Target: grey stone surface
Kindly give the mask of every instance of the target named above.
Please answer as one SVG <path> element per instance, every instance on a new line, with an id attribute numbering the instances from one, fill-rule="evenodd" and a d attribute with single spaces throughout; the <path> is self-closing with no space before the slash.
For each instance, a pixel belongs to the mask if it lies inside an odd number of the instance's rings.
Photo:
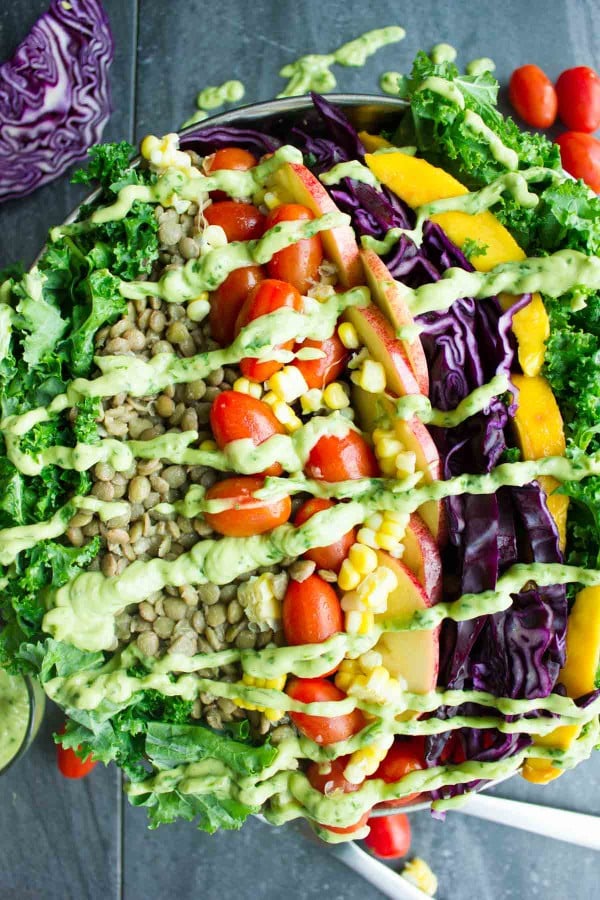
<path id="1" fill-rule="evenodd" d="M 201 87 L 237 76 L 247 84 L 247 102 L 271 97 L 284 86 L 276 73 L 283 64 L 306 52 L 325 52 L 369 28 L 398 22 L 408 29 L 405 43 L 382 50 L 363 70 L 337 68 L 339 90 L 376 90 L 378 74 L 387 69 L 405 70 L 416 50 L 444 39 L 459 47 L 462 64 L 477 56 L 492 55 L 504 84 L 514 66 L 534 60 L 553 77 L 573 63 L 600 66 L 600 8 L 595 0 L 529 0 L 409 3 L 345 0 L 294 2 L 259 0 L 247 5 L 231 0 L 210 5 L 200 0 L 140 0 L 139 18 L 134 0 L 104 0 L 115 32 L 117 51 L 111 77 L 115 111 L 104 135 L 110 140 L 176 129 L 194 110 L 194 96 Z M 273 900 L 282 896 L 302 900 L 324 896 L 336 900 L 381 896 L 292 826 L 277 831 L 255 820 L 239 833 L 207 837 L 185 823 L 147 832 L 144 811 L 123 806 L 116 771 L 97 768 L 87 781 L 67 783 L 56 772 L 50 734 L 57 719 L 51 715 L 30 755 L 0 782 L 0 900 L 143 900 L 173 896 L 181 900 Z M 598 896 L 599 857 L 590 852 L 452 813 L 440 824 L 424 812 L 413 815 L 413 852 L 427 858 L 439 875 L 441 900 L 512 900 L 528 896 L 548 900 L 590 900 Z M 27 198 L 0 206 L 0 265 L 22 258 L 26 263 L 34 257 L 49 225 L 59 221 L 78 199 L 78 191 L 62 179 Z M 600 755 L 542 790 L 516 778 L 497 789 L 497 794 L 600 815 Z M 0 56 L 4 59 L 46 5 L 45 0 L 16 0 L 0 6 Z"/>

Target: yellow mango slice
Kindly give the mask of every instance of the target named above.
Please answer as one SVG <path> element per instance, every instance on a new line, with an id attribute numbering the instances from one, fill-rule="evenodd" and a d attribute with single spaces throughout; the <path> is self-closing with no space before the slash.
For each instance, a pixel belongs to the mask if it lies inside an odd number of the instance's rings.
<path id="1" fill-rule="evenodd" d="M 576 698 L 584 695 L 594 689 L 600 661 L 600 587 L 588 587 L 579 592 L 569 616 L 566 643 L 566 661 L 558 680 L 563 683 L 569 697 Z M 539 783 L 544 783 L 561 775 L 563 771 L 551 765 L 549 760 L 529 759 L 523 767 L 522 774 L 527 780 Z M 568 749 L 579 733 L 580 725 L 560 726 L 548 735 L 536 737 L 536 744 Z"/>
<path id="2" fill-rule="evenodd" d="M 358 134 L 359 138 L 362 142 L 366 150 L 370 153 L 372 153 L 379 149 L 386 148 L 393 146 L 389 141 L 379 135 L 373 135 L 366 131 L 360 131 Z"/>
<path id="3" fill-rule="evenodd" d="M 366 163 L 381 183 L 385 184 L 413 208 L 438 200 L 467 194 L 468 189 L 447 172 L 418 157 L 411 157 L 399 152 L 379 155 L 366 154 Z M 432 221 L 436 222 L 456 245 L 462 248 L 468 239 L 475 240 L 488 246 L 485 254 L 474 256 L 470 260 L 477 270 L 485 272 L 504 262 L 520 261 L 526 258 L 525 254 L 504 226 L 488 211 L 474 215 L 458 211 L 451 211 L 432 216 Z M 524 372 L 529 375 L 537 375 L 540 371 L 544 360 L 545 342 L 549 334 L 548 317 L 541 298 L 538 294 L 534 294 L 531 302 L 513 318 L 513 328 L 518 344 L 519 361 Z M 504 308 L 508 308 L 515 299 L 504 294 Z"/>
<path id="4" fill-rule="evenodd" d="M 550 386 L 543 376 L 512 375 L 512 380 L 519 393 L 518 398 L 518 406 L 514 419 L 514 426 L 518 444 L 525 460 L 535 460 L 550 456 L 564 456 L 566 446 L 562 416 Z M 566 542 L 566 522 L 569 497 L 554 492 L 560 483 L 554 479 L 546 476 L 538 479 L 546 492 L 548 508 L 557 526 L 561 548 L 564 549 Z"/>

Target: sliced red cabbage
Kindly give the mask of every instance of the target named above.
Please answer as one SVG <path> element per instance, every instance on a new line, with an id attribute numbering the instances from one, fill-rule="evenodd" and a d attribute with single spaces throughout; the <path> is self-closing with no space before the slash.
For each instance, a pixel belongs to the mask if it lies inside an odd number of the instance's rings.
<path id="1" fill-rule="evenodd" d="M 87 149 L 99 140 L 111 110 L 108 71 L 113 55 L 113 43 L 108 21 L 100 0 L 52 0 L 49 10 L 43 14 L 9 60 L 0 66 L 0 201 L 27 194 L 61 174 L 76 160 L 84 156 Z"/>
<path id="2" fill-rule="evenodd" d="M 276 138 L 251 129 L 232 126 L 209 125 L 204 127 L 200 123 L 196 128 L 189 130 L 181 138 L 180 144 L 183 148 L 192 149 L 201 155 L 207 155 L 219 149 L 233 145 L 245 149 L 259 157 L 266 153 L 272 152 L 281 146 L 281 141 Z"/>

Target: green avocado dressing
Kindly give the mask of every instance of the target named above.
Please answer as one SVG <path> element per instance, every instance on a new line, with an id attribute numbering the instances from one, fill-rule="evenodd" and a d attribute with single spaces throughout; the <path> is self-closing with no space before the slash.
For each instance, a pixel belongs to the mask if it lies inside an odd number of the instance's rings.
<path id="1" fill-rule="evenodd" d="M 8 765 L 18 752 L 22 745 L 26 735 L 29 721 L 30 709 L 30 703 L 26 683 L 22 676 L 12 675 L 0 667 L 0 772 Z"/>
<path id="2" fill-rule="evenodd" d="M 467 75 L 474 76 L 482 75 L 486 72 L 494 72 L 496 68 L 495 62 L 490 57 L 481 57 L 473 60 L 468 63 L 465 69 Z"/>
<path id="3" fill-rule="evenodd" d="M 6 417 L 0 424 L 3 433 L 22 436 L 37 423 L 48 420 L 52 415 L 73 405 L 85 397 L 102 398 L 124 392 L 136 397 L 157 393 L 168 385 L 185 383 L 204 378 L 220 367 L 236 364 L 246 356 L 264 358 L 272 354 L 274 345 L 291 340 L 303 341 L 309 338 L 323 341 L 333 334 L 339 315 L 350 306 L 366 306 L 369 301 L 369 290 L 364 287 L 359 287 L 342 294 L 336 294 L 321 303 L 315 301 L 311 303 L 305 297 L 305 309 L 301 313 L 285 307 L 254 320 L 242 329 L 233 343 L 228 347 L 183 358 L 168 353 L 158 354 L 148 361 L 136 357 L 120 356 L 104 356 L 95 358 L 95 363 L 103 374 L 91 380 L 79 378 L 70 383 L 66 393 L 55 398 L 48 408 L 40 407 L 23 414 Z"/>
<path id="4" fill-rule="evenodd" d="M 93 496 L 75 496 L 49 519 L 33 524 L 0 529 L 0 565 L 8 565 L 13 562 L 21 551 L 35 546 L 38 542 L 55 538 L 62 535 L 66 532 L 69 521 L 78 509 L 96 512 L 103 521 L 122 515 L 128 510 L 128 503 L 116 501 L 103 501 Z"/>
<path id="5" fill-rule="evenodd" d="M 403 40 L 406 33 L 404 29 L 398 26 L 390 26 L 372 30 L 345 44 L 329 54 L 308 54 L 284 66 L 279 73 L 281 77 L 288 79 L 288 85 L 276 96 L 280 97 L 298 96 L 312 91 L 325 92 L 333 90 L 337 83 L 331 68 L 335 64 L 347 67 L 362 67 L 368 58 L 384 46 Z"/>
<path id="6" fill-rule="evenodd" d="M 435 45 L 431 50 L 430 57 L 434 64 L 439 65 L 445 62 L 449 62 L 451 63 L 455 61 L 457 57 L 457 51 L 455 47 L 445 42 L 442 42 Z"/>
<path id="7" fill-rule="evenodd" d="M 208 86 L 199 92 L 196 99 L 197 111 L 187 120 L 183 123 L 182 128 L 192 125 L 207 118 L 210 112 L 226 104 L 239 102 L 245 96 L 245 88 L 242 82 L 238 80 L 229 80 L 217 86 Z"/>
<path id="8" fill-rule="evenodd" d="M 423 395 L 409 395 L 393 400 L 396 417 L 405 420 L 409 420 L 416 416 L 422 423 L 444 428 L 451 428 L 456 427 L 472 416 L 486 409 L 492 400 L 506 392 L 510 387 L 510 381 L 507 375 L 501 374 L 495 376 L 487 383 L 475 389 L 461 401 L 454 410 L 446 411 L 433 408 L 428 398 Z"/>
<path id="9" fill-rule="evenodd" d="M 140 600 L 168 585 L 199 584 L 209 581 L 218 584 L 226 583 L 259 567 L 271 565 L 289 557 L 298 557 L 309 548 L 326 546 L 354 527 L 365 521 L 371 513 L 384 510 L 412 513 L 426 502 L 464 493 L 486 494 L 495 492 L 500 486 L 522 486 L 540 475 L 552 475 L 560 480 L 580 480 L 588 475 L 600 473 L 600 457 L 596 454 L 577 462 L 561 457 L 550 457 L 540 460 L 504 464 L 485 475 L 464 475 L 408 490 L 406 483 L 372 479 L 364 493 L 347 502 L 319 512 L 297 529 L 287 523 L 266 534 L 245 538 L 226 537 L 219 540 L 203 540 L 173 561 L 159 559 L 133 562 L 121 575 L 109 578 L 98 572 L 84 572 L 54 593 L 54 607 L 44 616 L 43 629 L 57 639 L 69 642 L 82 649 L 101 650 L 111 646 L 114 636 L 113 616 L 127 605 L 131 596 Z M 441 604 L 418 612 L 408 621 L 396 623 L 396 630 L 420 630 L 433 628 L 446 617 L 462 620 L 500 611 L 510 606 L 510 592 L 503 594 L 503 586 L 509 576 L 508 572 L 496 591 L 483 595 L 467 595 L 451 604 Z M 554 567 L 535 564 L 515 570 L 527 574 L 523 581 L 547 578 L 550 571 L 557 576 L 550 583 L 562 583 L 600 578 L 600 574 L 575 567 Z M 304 490 L 310 487 L 310 480 L 302 481 Z"/>
<path id="10" fill-rule="evenodd" d="M 408 291 L 410 309 L 414 316 L 427 312 L 445 310 L 461 297 L 473 297 L 477 299 L 494 296 L 505 291 L 511 294 L 518 294 L 540 292 L 554 298 L 559 297 L 577 288 L 596 290 L 600 289 L 600 258 L 587 255 L 579 251 L 566 249 L 558 251 L 546 257 L 526 259 L 522 261 L 503 263 L 488 272 L 470 272 L 457 268 L 448 268 L 439 281 Z"/>
<path id="11" fill-rule="evenodd" d="M 331 212 L 309 221 L 290 221 L 277 223 L 260 238 L 246 241 L 232 242 L 223 247 L 215 248 L 197 259 L 190 260 L 183 266 L 165 271 L 157 282 L 122 282 L 120 289 L 123 296 L 129 299 L 140 299 L 147 296 L 157 296 L 168 302 L 180 303 L 196 298 L 200 293 L 217 289 L 232 271 L 252 265 L 265 265 L 277 252 L 302 240 L 339 226 L 348 225 L 350 221 L 349 215 L 338 212 Z"/>
<path id="12" fill-rule="evenodd" d="M 369 168 L 355 160 L 338 163 L 325 173 L 319 175 L 319 180 L 324 184 L 328 186 L 332 186 L 337 184 L 345 178 L 349 178 L 353 180 L 367 184 L 377 189 L 380 189 L 380 184 Z"/>

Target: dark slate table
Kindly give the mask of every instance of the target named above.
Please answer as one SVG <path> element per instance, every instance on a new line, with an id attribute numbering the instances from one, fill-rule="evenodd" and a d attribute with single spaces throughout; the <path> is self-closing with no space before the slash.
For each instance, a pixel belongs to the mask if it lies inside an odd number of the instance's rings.
<path id="1" fill-rule="evenodd" d="M 283 87 L 277 73 L 280 66 L 306 52 L 326 52 L 369 28 L 396 23 L 408 29 L 405 42 L 381 51 L 363 70 L 337 69 L 340 90 L 377 90 L 377 76 L 386 69 L 406 70 L 416 50 L 444 39 L 458 47 L 462 64 L 475 57 L 492 55 L 504 84 L 515 65 L 536 61 L 554 78 L 566 66 L 585 63 L 600 69 L 600 44 L 593 38 L 600 28 L 600 8 L 595 0 L 483 0 L 476 3 L 421 0 L 417 3 L 344 0 L 292 2 L 288 0 L 254 0 L 249 5 L 225 0 L 213 5 L 197 0 L 105 0 L 116 39 L 116 53 L 111 72 L 114 112 L 104 134 L 105 140 L 138 139 L 146 133 L 174 130 L 193 112 L 195 94 L 201 87 L 235 77 L 247 84 L 247 102 L 271 97 Z M 143 900 L 173 896 L 181 900 L 247 900 L 251 898 L 303 900 L 325 896 L 335 900 L 381 896 L 291 826 L 276 830 L 254 820 L 240 832 L 209 837 L 184 824 L 148 832 L 143 810 L 129 808 L 121 793 L 119 772 L 98 767 L 85 782 L 65 782 L 56 771 L 51 734 L 61 718 L 51 709 L 33 751 L 0 782 L 0 900 Z M 598 897 L 599 860 L 595 853 L 451 813 L 444 825 L 421 813 L 413 815 L 413 851 L 429 860 L 440 877 L 439 898 L 458 900 L 509 900 L 522 897 L 581 900 Z M 18 259 L 31 262 L 50 225 L 60 222 L 81 196 L 65 177 L 28 198 L 0 206 L 0 266 Z M 542 790 L 516 778 L 496 789 L 500 795 L 600 814 L 600 756 Z M 6 58 L 47 4 L 47 0 L 15 0 L 0 4 L 0 59 Z"/>

